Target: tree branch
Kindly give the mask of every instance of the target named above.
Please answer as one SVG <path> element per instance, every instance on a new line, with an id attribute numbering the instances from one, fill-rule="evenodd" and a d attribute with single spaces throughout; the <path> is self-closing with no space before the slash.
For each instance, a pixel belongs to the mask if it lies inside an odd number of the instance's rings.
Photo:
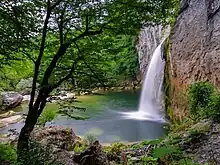
<path id="1" fill-rule="evenodd" d="M 41 46 L 40 45 L 40 50 L 37 60 L 35 62 L 35 67 L 33 79 L 32 85 L 31 98 L 29 104 L 29 110 L 31 110 L 33 106 L 35 95 L 36 89 L 36 85 L 39 72 L 39 69 L 41 61 L 44 51 L 46 38 L 47 34 L 47 30 L 50 16 L 51 15 L 50 0 L 48 0 L 47 3 L 47 12 L 46 17 L 44 23 L 42 35 Z"/>
<path id="2" fill-rule="evenodd" d="M 59 80 L 56 84 L 52 85 L 53 90 L 54 89 L 60 86 L 62 83 L 70 78 L 71 78 L 72 75 L 75 69 L 75 65 L 79 62 L 78 61 L 82 59 L 81 55 L 80 57 L 79 55 L 78 57 L 75 61 L 74 63 L 73 61 L 73 63 L 68 74 L 64 77 Z"/>
<path id="3" fill-rule="evenodd" d="M 83 60 L 84 64 L 88 67 L 86 68 L 90 68 L 89 69 L 94 75 L 102 86 L 105 88 L 106 88 L 106 86 L 101 80 L 100 78 L 99 80 L 99 77 L 96 73 L 89 65 L 85 60 Z M 77 43 L 75 41 L 74 43 L 76 46 L 79 52 L 80 54 L 81 52 L 81 51 Z"/>
<path id="4" fill-rule="evenodd" d="M 64 16 L 66 8 L 66 5 L 65 5 L 59 18 L 60 19 L 60 23 L 58 20 L 58 24 L 60 39 L 60 45 L 62 45 L 64 40 Z"/>
<path id="5" fill-rule="evenodd" d="M 22 53 L 27 57 L 35 64 L 35 60 L 30 54 L 23 50 Z"/>
<path id="6" fill-rule="evenodd" d="M 53 10 L 58 4 L 59 6 L 59 2 L 60 3 L 64 0 L 58 0 L 51 6 L 51 10 Z"/>
<path id="7" fill-rule="evenodd" d="M 60 46 L 57 52 L 53 58 L 45 72 L 44 77 L 43 75 L 43 80 L 41 84 L 41 86 L 48 85 L 48 81 L 53 71 L 56 66 L 59 59 L 64 55 L 71 44 L 86 36 L 92 35 L 96 35 L 102 33 L 103 31 L 103 30 L 101 27 L 99 30 L 95 31 L 90 31 L 86 32 L 86 31 L 77 36 L 77 37 L 69 39 L 69 40 Z"/>

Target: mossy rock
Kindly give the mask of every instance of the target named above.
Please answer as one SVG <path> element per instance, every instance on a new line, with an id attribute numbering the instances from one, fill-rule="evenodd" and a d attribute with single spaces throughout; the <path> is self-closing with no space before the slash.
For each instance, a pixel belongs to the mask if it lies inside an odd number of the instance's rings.
<path id="1" fill-rule="evenodd" d="M 205 119 L 203 120 L 202 120 L 196 124 L 194 125 L 190 128 L 189 128 L 188 132 L 191 134 L 195 133 L 204 134 L 210 131 L 211 127 L 213 123 L 213 121 L 209 119 Z"/>
<path id="2" fill-rule="evenodd" d="M 195 124 L 189 128 L 187 132 L 183 135 L 181 142 L 179 143 L 180 147 L 181 148 L 185 150 L 192 148 L 193 148 L 194 144 L 199 143 L 200 143 L 207 134 L 211 129 L 212 127 L 213 121 L 209 119 L 206 119 L 202 120 L 196 124 Z"/>

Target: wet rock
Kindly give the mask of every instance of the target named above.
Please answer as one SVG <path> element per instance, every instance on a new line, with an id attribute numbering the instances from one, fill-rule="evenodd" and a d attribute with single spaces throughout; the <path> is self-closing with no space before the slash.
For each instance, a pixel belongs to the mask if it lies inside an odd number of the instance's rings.
<path id="1" fill-rule="evenodd" d="M 62 91 L 66 93 L 63 93 L 59 94 L 61 95 L 51 96 L 46 100 L 49 102 L 56 102 L 62 100 L 75 99 L 76 98 L 75 95 L 76 97 L 75 93 L 68 93 L 64 91 Z"/>
<path id="2" fill-rule="evenodd" d="M 42 144 L 43 145 L 53 146 L 53 148 L 57 148 L 66 150 L 70 150 L 73 148 L 76 136 L 72 129 L 63 127 L 61 126 L 49 126 L 51 127 L 47 127 L 40 129 L 34 130 L 34 131 L 31 136 L 33 140 L 34 140 Z"/>
<path id="3" fill-rule="evenodd" d="M 30 101 L 30 95 L 23 95 L 23 101 L 22 99 L 23 102 L 28 101 Z"/>
<path id="4" fill-rule="evenodd" d="M 14 111 L 10 111 L 2 114 L 0 114 L 0 119 L 10 117 L 16 114 Z"/>
<path id="5" fill-rule="evenodd" d="M 98 141 L 95 141 L 87 150 L 81 153 L 77 154 L 76 153 L 73 157 L 73 160 L 81 165 L 109 165 L 109 160 L 108 162 L 107 156 L 104 151 L 102 146 L 100 145 Z"/>
<path id="6" fill-rule="evenodd" d="M 0 109 L 4 110 L 16 107 L 16 106 L 20 105 L 23 99 L 23 96 L 16 92 L 10 91 L 12 92 L 3 92 L 0 94 L 2 97 L 3 104 L 2 105 L 0 108 Z"/>
<path id="7" fill-rule="evenodd" d="M 7 125 L 9 124 L 13 124 L 18 122 L 22 120 L 23 119 L 22 115 L 16 115 L 14 116 L 9 117 L 1 119 L 0 118 L 0 123 L 3 123 Z"/>

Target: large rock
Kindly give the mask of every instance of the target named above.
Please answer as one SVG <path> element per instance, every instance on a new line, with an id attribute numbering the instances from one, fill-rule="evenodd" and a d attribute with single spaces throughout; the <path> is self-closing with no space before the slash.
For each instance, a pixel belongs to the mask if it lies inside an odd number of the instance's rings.
<path id="1" fill-rule="evenodd" d="M 22 120 L 23 119 L 22 115 L 16 115 L 14 116 L 9 117 L 1 119 L 0 118 L 0 123 L 3 123 L 7 125 L 9 124 L 13 124 L 18 122 Z"/>
<path id="2" fill-rule="evenodd" d="M 55 160 L 56 164 L 63 165 L 79 165 L 79 164 L 73 161 L 73 155 L 69 152 L 65 150 L 58 150 L 54 152 L 53 153 L 53 160 Z"/>
<path id="3" fill-rule="evenodd" d="M 98 141 L 95 141 L 87 150 L 81 153 L 77 154 L 76 153 L 73 157 L 73 160 L 81 165 L 109 165 L 109 160 L 108 162 L 107 156 L 104 151 L 102 146 L 100 145 Z"/>
<path id="4" fill-rule="evenodd" d="M 2 98 L 2 107 L 1 105 L 0 109 L 4 109 L 2 110 L 13 108 L 21 104 L 22 100 L 23 100 L 23 96 L 16 92 L 10 91 L 12 92 L 3 92 L 0 94 Z"/>
<path id="5" fill-rule="evenodd" d="M 73 148 L 76 136 L 73 131 L 72 129 L 67 128 L 60 126 L 49 126 L 51 127 L 47 127 L 40 129 L 34 130 L 31 136 L 34 141 L 38 142 L 43 145 L 47 146 L 51 146 L 55 149 L 59 149 L 70 150 Z"/>
<path id="6" fill-rule="evenodd" d="M 14 111 L 8 111 L 8 112 L 1 114 L 0 115 L 0 119 L 10 117 L 16 114 Z"/>
<path id="7" fill-rule="evenodd" d="M 195 81 L 211 81 L 216 87 L 220 87 L 220 26 L 220 0 L 181 0 L 181 7 L 180 14 L 178 17 L 174 27 L 172 29 L 170 41 L 171 45 L 171 60 L 173 75 L 173 85 L 177 87 L 177 85 L 181 88 Z"/>
<path id="8" fill-rule="evenodd" d="M 147 69 L 151 58 L 156 48 L 164 38 L 166 38 L 169 34 L 170 29 L 169 26 L 165 27 L 158 25 L 152 26 L 154 25 L 151 25 L 144 27 L 141 31 L 139 35 L 138 42 L 136 46 L 138 51 L 139 60 L 140 68 L 142 74 L 142 78 L 146 73 Z"/>

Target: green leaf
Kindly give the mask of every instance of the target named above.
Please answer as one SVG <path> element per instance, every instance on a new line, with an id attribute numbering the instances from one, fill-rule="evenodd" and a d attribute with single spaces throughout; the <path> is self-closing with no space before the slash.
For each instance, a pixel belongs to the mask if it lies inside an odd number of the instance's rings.
<path id="1" fill-rule="evenodd" d="M 163 157 L 171 154 L 179 152 L 178 151 L 178 149 L 174 148 L 161 147 L 159 148 L 155 148 L 153 151 L 153 157 L 156 158 L 163 158 Z"/>

